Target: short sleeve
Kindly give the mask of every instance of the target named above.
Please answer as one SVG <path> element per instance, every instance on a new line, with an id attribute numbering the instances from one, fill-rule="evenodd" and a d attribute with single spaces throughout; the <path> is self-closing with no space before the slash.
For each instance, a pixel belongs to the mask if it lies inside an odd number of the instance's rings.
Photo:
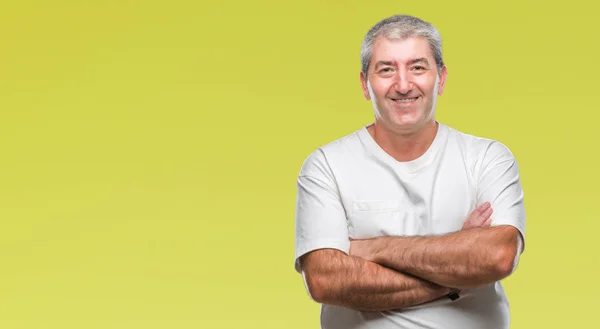
<path id="1" fill-rule="evenodd" d="M 489 145 L 484 154 L 481 163 L 478 180 L 478 197 L 479 203 L 490 201 L 493 210 L 492 219 L 492 226 L 509 225 L 513 226 L 518 229 L 521 234 L 523 249 L 525 245 L 525 238 L 526 216 L 524 202 L 524 192 L 521 185 L 519 167 L 517 162 L 513 155 L 507 147 L 501 143 L 494 142 Z"/>
<path id="2" fill-rule="evenodd" d="M 350 244 L 346 214 L 331 170 L 328 165 L 323 151 L 318 149 L 307 158 L 303 165 L 297 180 L 297 196 L 295 220 L 295 268 L 297 272 L 301 272 L 299 258 L 305 254 L 318 249 L 330 248 L 337 249 L 347 254 L 349 253 Z"/>

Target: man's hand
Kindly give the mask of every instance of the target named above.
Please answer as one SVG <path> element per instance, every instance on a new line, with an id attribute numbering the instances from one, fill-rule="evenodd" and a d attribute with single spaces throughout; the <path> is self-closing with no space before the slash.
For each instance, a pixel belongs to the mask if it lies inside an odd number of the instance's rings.
<path id="1" fill-rule="evenodd" d="M 506 225 L 491 228 L 491 217 L 492 211 L 490 203 L 486 202 L 475 208 L 462 226 L 462 230 L 449 234 L 434 236 L 415 237 L 407 236 L 395 236 L 382 237 L 364 240 L 350 240 L 350 256 L 360 258 L 400 272 L 409 274 L 445 287 L 453 287 L 457 290 L 476 287 L 500 280 L 510 274 L 514 263 L 514 255 L 517 251 L 518 237 L 518 232 L 516 228 Z"/>
<path id="2" fill-rule="evenodd" d="M 350 256 L 357 257 L 367 261 L 373 262 L 373 257 L 375 253 L 372 247 L 373 245 L 369 239 L 363 240 L 351 240 L 350 246 L 350 250 L 349 252 Z"/>
<path id="3" fill-rule="evenodd" d="M 465 230 L 473 228 L 484 227 L 491 227 L 491 215 L 493 212 L 490 202 L 485 202 L 477 207 L 469 216 L 463 225 L 462 230 Z"/>

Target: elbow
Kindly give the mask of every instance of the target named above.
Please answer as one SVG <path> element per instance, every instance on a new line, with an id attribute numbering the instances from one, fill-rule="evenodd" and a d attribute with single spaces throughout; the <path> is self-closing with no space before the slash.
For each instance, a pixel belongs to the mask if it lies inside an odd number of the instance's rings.
<path id="1" fill-rule="evenodd" d="M 322 275 L 313 275 L 307 274 L 305 279 L 307 291 L 309 295 L 315 302 L 320 303 L 325 303 L 328 299 L 328 286 L 326 278 Z"/>
<path id="2" fill-rule="evenodd" d="M 522 250 L 522 237 L 515 227 L 507 226 L 501 228 L 497 228 L 501 234 L 502 239 L 504 242 L 496 247 L 496 251 L 493 266 L 493 271 L 498 281 L 511 275 L 514 271 L 518 262 L 519 257 Z"/>
<path id="3" fill-rule="evenodd" d="M 497 254 L 497 258 L 494 264 L 494 271 L 496 276 L 498 281 L 505 278 L 512 274 L 514 267 L 515 258 L 516 250 L 513 248 L 500 248 Z"/>

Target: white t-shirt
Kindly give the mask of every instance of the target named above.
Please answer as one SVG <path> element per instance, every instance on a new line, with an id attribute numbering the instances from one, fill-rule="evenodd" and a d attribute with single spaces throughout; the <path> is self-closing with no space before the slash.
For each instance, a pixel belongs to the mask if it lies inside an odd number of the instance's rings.
<path id="1" fill-rule="evenodd" d="M 350 239 L 362 239 L 392 235 L 422 235 L 443 234 L 460 231 L 464 222 L 477 205 L 490 201 L 493 209 L 492 226 L 513 225 L 525 236 L 525 210 L 517 163 L 509 149 L 500 142 L 463 133 L 439 123 L 437 134 L 430 148 L 418 159 L 408 162 L 398 162 L 375 142 L 365 126 L 353 133 L 319 148 L 306 159 L 299 174 L 296 219 L 295 269 L 300 272 L 299 257 L 315 249 L 334 248 L 349 254 Z M 322 329 L 333 329 L 468 328 L 504 329 L 509 327 L 510 318 L 508 302 L 501 283 L 497 282 L 483 287 L 463 290 L 460 298 L 454 301 L 444 298 L 398 311 L 366 312 L 330 305 L 322 305 L 321 312 Z"/>

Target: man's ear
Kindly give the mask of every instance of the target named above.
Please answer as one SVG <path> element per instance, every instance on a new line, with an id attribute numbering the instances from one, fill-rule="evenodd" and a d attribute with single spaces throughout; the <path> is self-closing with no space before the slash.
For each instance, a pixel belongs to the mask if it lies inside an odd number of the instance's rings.
<path id="1" fill-rule="evenodd" d="M 367 78 L 363 72 L 361 70 L 360 75 L 360 77 L 363 94 L 366 100 L 371 100 L 371 99 L 368 86 L 368 82 Z"/>
<path id="2" fill-rule="evenodd" d="M 438 84 L 438 95 L 440 95 L 441 96 L 444 90 L 445 85 L 446 81 L 447 73 L 448 75 L 447 67 L 444 65 L 442 68 L 439 79 Z"/>

